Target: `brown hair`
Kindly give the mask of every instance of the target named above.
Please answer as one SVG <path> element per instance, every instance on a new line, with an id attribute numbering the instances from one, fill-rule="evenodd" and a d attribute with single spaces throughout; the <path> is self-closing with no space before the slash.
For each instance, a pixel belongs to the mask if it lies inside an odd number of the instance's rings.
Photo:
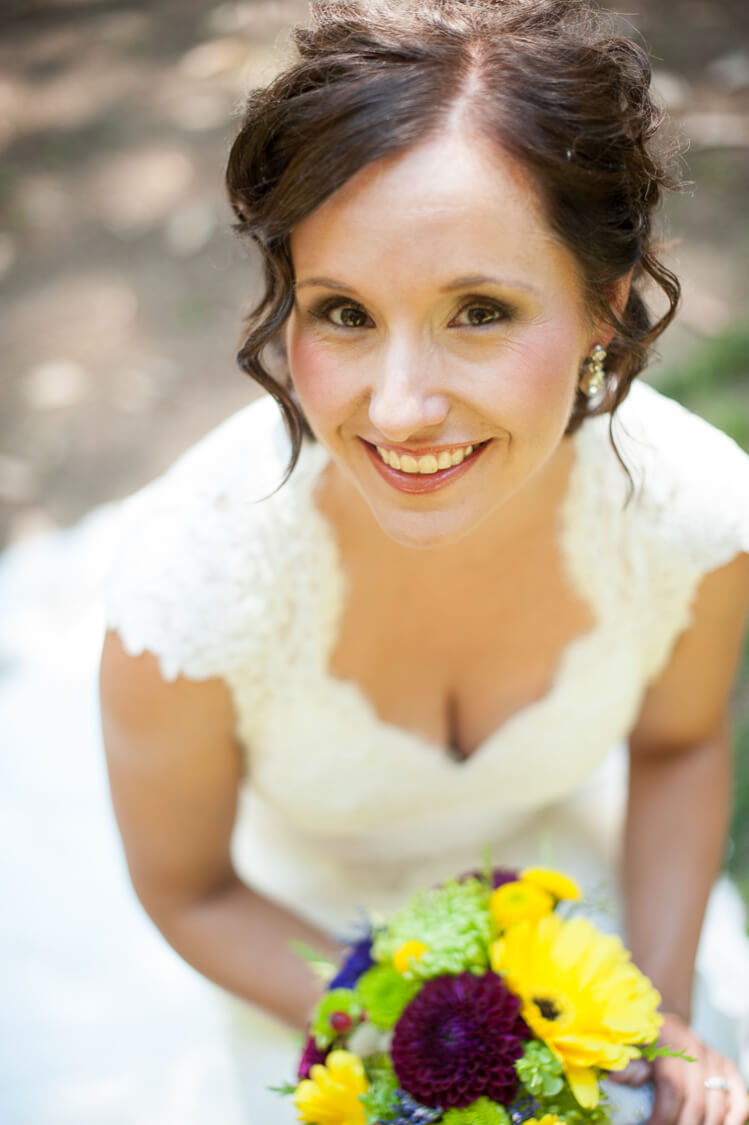
<path id="1" fill-rule="evenodd" d="M 600 401 L 594 404 L 579 389 L 566 433 L 574 433 L 588 416 L 608 413 L 611 442 L 613 415 L 646 362 L 653 343 L 674 316 L 681 292 L 677 278 L 655 257 L 651 222 L 663 188 L 677 186 L 651 144 L 662 115 L 649 95 L 650 67 L 646 51 L 634 41 L 614 35 L 607 20 L 586 0 L 311 0 L 312 24 L 293 31 L 299 59 L 266 88 L 250 93 L 227 165 L 226 186 L 237 220 L 234 230 L 253 239 L 264 257 L 265 293 L 248 320 L 246 339 L 236 361 L 279 402 L 292 442 L 292 457 L 282 484 L 296 465 L 304 432 L 312 436 L 288 380 L 276 381 L 262 360 L 267 346 L 276 341 L 293 307 L 295 279 L 289 244 L 290 231 L 365 165 L 404 150 L 436 133 L 460 102 L 470 108 L 472 128 L 503 148 L 532 174 L 551 226 L 578 262 L 591 314 L 616 328 L 608 349 L 606 389 Z M 646 279 L 656 282 L 667 298 L 667 312 L 653 323 L 639 289 Z M 611 285 L 633 270 L 633 281 L 627 306 L 619 318 L 606 299 Z"/>

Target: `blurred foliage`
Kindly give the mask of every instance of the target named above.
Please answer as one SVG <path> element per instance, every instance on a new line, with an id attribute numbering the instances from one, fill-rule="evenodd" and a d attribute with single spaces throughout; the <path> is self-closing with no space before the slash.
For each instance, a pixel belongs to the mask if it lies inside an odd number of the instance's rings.
<path id="1" fill-rule="evenodd" d="M 728 434 L 749 452 L 749 323 L 732 325 L 719 334 L 699 342 L 691 354 L 669 368 L 658 378 L 659 389 Z M 734 698 L 735 763 L 734 806 L 727 865 L 749 904 L 749 638 L 747 638 L 738 676 Z"/>

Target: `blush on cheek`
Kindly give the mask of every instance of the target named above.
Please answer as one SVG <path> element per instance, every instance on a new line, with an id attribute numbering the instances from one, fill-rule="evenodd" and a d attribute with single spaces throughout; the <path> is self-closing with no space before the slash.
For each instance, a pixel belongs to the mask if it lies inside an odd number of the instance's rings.
<path id="1" fill-rule="evenodd" d="M 303 410 L 314 429 L 323 434 L 345 414 L 345 405 L 349 398 L 345 382 L 330 355 L 319 343 L 303 333 L 295 333 L 291 331 L 287 339 L 287 353 L 291 377 Z"/>
<path id="2" fill-rule="evenodd" d="M 519 405 L 530 402 L 537 402 L 540 395 L 554 396 L 554 388 L 567 381 L 566 373 L 560 369 L 560 356 L 565 353 L 550 340 L 537 339 L 504 350 L 493 360 L 472 371 L 472 382 L 481 386 L 488 396 L 493 390 Z"/>
<path id="3" fill-rule="evenodd" d="M 566 424 L 574 395 L 576 376 L 571 364 L 563 359 L 576 351 L 570 344 L 569 333 L 564 330 L 549 331 L 546 324 L 544 331 L 503 352 L 497 363 L 491 365 L 486 377 L 474 379 L 473 386 L 481 386 L 481 393 L 472 400 L 477 410 L 482 409 L 494 418 L 495 423 L 512 434 L 515 442 L 543 451 L 556 442 Z M 565 366 L 560 368 L 560 358 Z"/>
<path id="4" fill-rule="evenodd" d="M 520 384 L 527 392 L 529 396 L 546 395 L 553 401 L 556 397 L 566 398 L 571 387 L 577 379 L 577 373 L 568 357 L 574 357 L 578 346 L 578 340 L 572 337 L 571 333 L 562 328 L 545 332 L 517 357 L 517 367 Z"/>

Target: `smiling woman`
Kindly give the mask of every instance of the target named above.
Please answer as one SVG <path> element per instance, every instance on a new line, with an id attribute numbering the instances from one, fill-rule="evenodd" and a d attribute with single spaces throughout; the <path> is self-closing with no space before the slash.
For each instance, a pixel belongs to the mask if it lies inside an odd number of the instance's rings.
<path id="1" fill-rule="evenodd" d="M 304 425 L 285 389 L 270 379 L 261 359 L 265 344 L 282 328 L 291 310 L 297 276 L 290 254 L 290 233 L 361 171 L 432 138 L 456 135 L 485 141 L 495 160 L 501 152 L 513 168 L 516 192 L 531 195 L 543 213 L 545 233 L 571 251 L 589 314 L 613 329 L 608 350 L 608 392 L 593 405 L 579 392 L 568 422 L 569 434 L 591 413 L 611 413 L 646 360 L 649 348 L 673 317 L 680 292 L 677 279 L 657 260 L 651 224 L 663 188 L 675 186 L 666 156 L 657 154 L 651 141 L 663 116 L 648 96 L 650 69 L 646 54 L 635 42 L 616 37 L 588 4 L 574 0 L 538 0 L 529 4 L 480 2 L 419 5 L 353 1 L 315 6 L 316 24 L 295 34 L 302 60 L 267 88 L 251 95 L 227 168 L 227 188 L 239 221 L 237 231 L 254 239 L 263 251 L 268 283 L 265 297 L 253 316 L 239 363 L 280 401 L 296 447 Z M 653 325 L 638 289 L 646 277 L 661 287 L 667 299 L 668 311 Z M 471 211 L 477 241 L 491 228 L 484 210 Z M 435 171 L 434 187 L 460 168 L 443 162 Z M 616 300 L 622 280 L 631 277 L 634 283 L 622 306 Z"/>
<path id="2" fill-rule="evenodd" d="M 472 532 L 491 550 L 547 511 L 550 488 L 568 457 L 568 430 L 583 362 L 596 343 L 609 344 L 614 325 L 592 323 L 575 258 L 550 232 L 536 191 L 521 166 L 467 129 L 467 119 L 454 115 L 448 130 L 407 152 L 369 164 L 294 229 L 290 242 L 298 293 L 285 330 L 290 375 L 306 419 L 389 539 L 410 546 L 445 546 Z M 627 303 L 628 275 L 610 292 L 621 308 Z M 438 466 L 441 454 L 463 461 L 459 473 Z M 451 483 L 455 499 L 443 504 L 441 486 Z M 389 471 L 379 471 L 386 458 L 371 454 L 379 448 L 389 454 Z M 418 462 L 429 454 L 423 477 Z"/>
<path id="3" fill-rule="evenodd" d="M 698 1060 L 660 1059 L 624 1080 L 655 1082 L 653 1125 L 743 1125 L 748 1101 L 736 1061 L 749 1062 L 749 954 L 728 883 L 717 887 L 730 787 L 730 699 L 749 608 L 749 457 L 722 433 L 637 379 L 652 343 L 674 313 L 679 284 L 656 259 L 650 220 L 668 176 L 652 146 L 658 115 L 650 100 L 648 59 L 635 43 L 615 37 L 584 0 L 320 0 L 296 38 L 300 58 L 275 81 L 249 97 L 226 175 L 239 233 L 255 240 L 265 264 L 266 292 L 251 319 L 239 362 L 270 393 L 217 429 L 126 505 L 102 664 L 102 704 L 112 793 L 134 884 L 148 913 L 185 960 L 236 996 L 236 1040 L 252 1123 L 280 1125 L 294 1115 L 265 1088 L 287 1077 L 320 984 L 287 948 L 294 937 L 335 958 L 358 907 L 390 911 L 413 891 L 475 866 L 487 844 L 502 863 L 533 867 L 550 836 L 556 863 L 613 903 L 607 926 L 628 931 L 634 957 L 660 990 L 669 1043 Z M 649 279 L 666 292 L 668 311 L 653 324 L 639 291 Z M 273 378 L 263 356 L 268 344 L 283 345 L 287 371 Z"/>

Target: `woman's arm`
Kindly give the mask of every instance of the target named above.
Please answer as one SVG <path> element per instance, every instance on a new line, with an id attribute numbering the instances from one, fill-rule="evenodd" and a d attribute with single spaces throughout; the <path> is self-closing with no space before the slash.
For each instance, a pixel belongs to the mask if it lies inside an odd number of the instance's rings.
<path id="1" fill-rule="evenodd" d="M 234 713 L 227 687 L 219 680 L 195 682 L 181 678 L 170 684 L 162 679 L 156 658 L 148 653 L 135 659 L 126 654 L 116 633 L 106 636 L 101 662 L 100 689 L 103 731 L 112 797 L 132 882 L 141 903 L 168 942 L 197 970 L 227 990 L 262 1007 L 298 1030 L 304 1030 L 307 1015 L 322 989 L 318 979 L 289 947 L 290 939 L 300 940 L 335 959 L 341 948 L 322 932 L 240 882 L 230 859 L 230 840 L 235 819 L 241 773 L 240 753 L 234 737 Z"/>
<path id="2" fill-rule="evenodd" d="M 736 1084 L 737 1075 L 728 1062 L 697 1042 L 688 1030 L 695 957 L 707 898 L 721 865 L 730 810 L 732 741 L 729 708 L 749 612 L 749 555 L 743 554 L 704 578 L 697 592 L 692 625 L 680 638 L 665 670 L 648 692 L 630 740 L 630 783 L 624 858 L 624 883 L 629 944 L 635 961 L 649 975 L 663 996 L 663 1010 L 668 1014 L 663 1040 L 700 1058 L 697 1065 L 662 1059 L 656 1066 L 658 1097 L 653 1120 L 660 1125 L 679 1119 L 686 1123 L 708 1111 L 729 1111 L 726 1120 L 737 1123 L 746 1120 L 746 1091 L 737 1087 L 730 1106 L 721 1091 L 705 1091 L 704 1077 L 725 1073 Z"/>

